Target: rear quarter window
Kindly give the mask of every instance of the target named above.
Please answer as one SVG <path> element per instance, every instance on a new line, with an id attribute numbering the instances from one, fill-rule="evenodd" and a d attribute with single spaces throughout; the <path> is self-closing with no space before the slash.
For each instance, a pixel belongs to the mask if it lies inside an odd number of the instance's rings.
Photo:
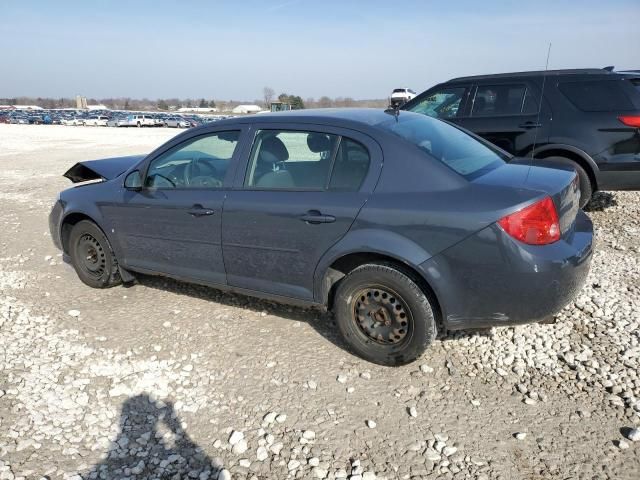
<path id="1" fill-rule="evenodd" d="M 566 98 L 580 110 L 588 112 L 601 112 L 627 110 L 634 110 L 632 102 L 624 91 L 622 81 L 595 81 L 567 82 L 559 84 L 559 89 Z"/>

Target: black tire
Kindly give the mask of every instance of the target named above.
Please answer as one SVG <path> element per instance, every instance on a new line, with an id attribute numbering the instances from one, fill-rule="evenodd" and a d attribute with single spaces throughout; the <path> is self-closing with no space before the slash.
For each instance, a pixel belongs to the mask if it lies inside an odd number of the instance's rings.
<path id="1" fill-rule="evenodd" d="M 565 157 L 554 156 L 545 158 L 545 160 L 556 163 L 573 167 L 578 175 L 580 192 L 580 208 L 584 208 L 589 202 L 593 194 L 593 186 L 590 178 L 587 172 L 583 167 L 573 160 Z"/>
<path id="2" fill-rule="evenodd" d="M 139 128 L 143 127 L 142 126 L 140 122 L 137 122 L 137 127 Z"/>
<path id="3" fill-rule="evenodd" d="M 121 283 L 116 259 L 106 237 L 97 225 L 90 221 L 84 220 L 74 225 L 70 233 L 68 249 L 73 267 L 81 281 L 92 288 L 107 288 L 115 286 Z"/>
<path id="4" fill-rule="evenodd" d="M 406 364 L 411 362 L 421 355 L 436 337 L 436 324 L 433 305 L 429 298 L 422 290 L 408 275 L 389 265 L 379 264 L 365 264 L 355 269 L 343 278 L 337 286 L 333 307 L 337 325 L 345 340 L 356 354 L 367 360 L 380 365 L 395 366 Z"/>

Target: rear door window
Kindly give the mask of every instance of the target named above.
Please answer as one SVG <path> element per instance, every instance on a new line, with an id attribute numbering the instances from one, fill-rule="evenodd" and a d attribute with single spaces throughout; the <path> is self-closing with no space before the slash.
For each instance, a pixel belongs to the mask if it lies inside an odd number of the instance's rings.
<path id="1" fill-rule="evenodd" d="M 522 84 L 514 84 L 510 85 L 484 85 L 478 86 L 475 95 L 472 108 L 472 117 L 511 115 L 519 115 L 523 113 L 523 108 L 525 105 L 526 85 Z M 531 110 L 533 104 L 531 101 L 527 102 L 527 110 Z"/>
<path id="2" fill-rule="evenodd" d="M 600 112 L 626 110 L 633 110 L 633 105 L 623 90 L 622 82 L 613 80 L 595 81 L 565 82 L 560 84 L 559 88 L 563 95 L 574 105 L 580 110 L 588 112 Z"/>
<path id="3" fill-rule="evenodd" d="M 370 158 L 368 150 L 360 143 L 342 136 L 336 156 L 332 173 L 329 185 L 329 190 L 338 191 L 358 191 L 360 188 L 369 170 Z"/>

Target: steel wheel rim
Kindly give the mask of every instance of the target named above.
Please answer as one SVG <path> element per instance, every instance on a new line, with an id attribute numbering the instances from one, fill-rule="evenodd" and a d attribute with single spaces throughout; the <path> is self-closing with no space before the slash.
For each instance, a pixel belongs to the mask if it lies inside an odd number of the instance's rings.
<path id="1" fill-rule="evenodd" d="M 391 346 L 398 345 L 409 339 L 413 323 L 413 317 L 406 301 L 396 292 L 389 288 L 376 285 L 372 285 L 361 289 L 353 296 L 351 312 L 353 320 L 359 332 L 368 339 L 382 345 Z"/>
<path id="2" fill-rule="evenodd" d="M 84 233 L 79 239 L 77 245 L 77 255 L 80 267 L 89 275 L 96 278 L 101 278 L 106 270 L 106 255 L 102 246 L 98 240 L 89 233 Z"/>

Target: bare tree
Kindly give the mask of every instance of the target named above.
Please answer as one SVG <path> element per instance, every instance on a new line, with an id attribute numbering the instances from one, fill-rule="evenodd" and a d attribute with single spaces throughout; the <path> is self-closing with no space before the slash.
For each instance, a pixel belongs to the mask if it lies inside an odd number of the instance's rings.
<path id="1" fill-rule="evenodd" d="M 269 108 L 271 103 L 272 102 L 275 95 L 275 90 L 270 87 L 264 87 L 263 90 L 263 96 L 265 108 Z"/>

